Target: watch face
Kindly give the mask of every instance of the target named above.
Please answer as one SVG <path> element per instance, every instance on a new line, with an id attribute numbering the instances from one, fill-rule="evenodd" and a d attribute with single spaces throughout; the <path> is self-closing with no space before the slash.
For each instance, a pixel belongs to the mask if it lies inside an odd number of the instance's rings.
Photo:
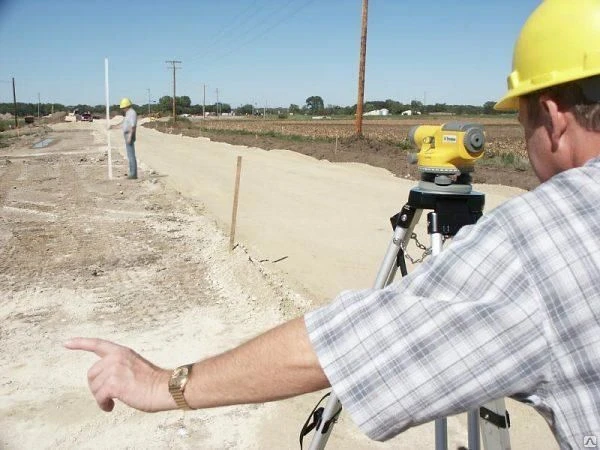
<path id="1" fill-rule="evenodd" d="M 189 369 L 187 366 L 183 366 L 178 368 L 174 370 L 172 376 L 171 375 L 170 385 L 179 386 L 185 380 L 189 373 Z"/>

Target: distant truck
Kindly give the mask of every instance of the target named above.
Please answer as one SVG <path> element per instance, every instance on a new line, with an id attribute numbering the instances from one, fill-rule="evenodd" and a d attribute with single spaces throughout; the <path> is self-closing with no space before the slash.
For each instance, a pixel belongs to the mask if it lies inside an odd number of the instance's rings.
<path id="1" fill-rule="evenodd" d="M 86 112 L 82 114 L 81 115 L 81 121 L 84 121 L 93 122 L 93 117 L 91 113 L 90 112 Z"/>

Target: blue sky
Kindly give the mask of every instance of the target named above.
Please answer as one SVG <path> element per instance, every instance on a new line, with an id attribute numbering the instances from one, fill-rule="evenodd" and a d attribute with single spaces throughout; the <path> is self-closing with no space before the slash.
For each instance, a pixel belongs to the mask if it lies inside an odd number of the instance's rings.
<path id="1" fill-rule="evenodd" d="M 307 97 L 319 94 L 326 104 L 345 106 L 356 104 L 362 0 L 171 0 L 167 1 L 25 0 L 0 0 L 0 102 L 12 102 L 11 77 L 15 78 L 18 101 L 37 103 L 39 93 L 42 102 L 54 102 L 66 104 L 104 104 L 104 58 L 109 60 L 110 102 L 115 105 L 122 96 L 128 96 L 137 104 L 147 104 L 149 88 L 152 101 L 172 93 L 172 71 L 166 60 L 182 60 L 177 71 L 177 95 L 188 95 L 194 104 L 201 104 L 206 84 L 206 104 L 215 103 L 218 88 L 220 101 L 235 107 L 244 104 L 275 106 L 303 105 Z M 469 104 L 479 105 L 503 96 L 511 66 L 513 45 L 521 27 L 540 0 L 370 0 L 369 7 L 365 100 L 395 100 L 407 103 L 414 99 L 428 103 Z"/>

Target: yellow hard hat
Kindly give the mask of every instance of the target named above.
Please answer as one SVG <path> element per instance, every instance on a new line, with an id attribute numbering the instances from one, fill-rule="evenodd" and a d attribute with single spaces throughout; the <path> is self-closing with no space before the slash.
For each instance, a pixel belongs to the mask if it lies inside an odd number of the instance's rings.
<path id="1" fill-rule="evenodd" d="M 121 109 L 126 108 L 131 106 L 132 104 L 131 100 L 128 98 L 123 98 L 120 102 L 120 107 Z"/>
<path id="2" fill-rule="evenodd" d="M 518 110 L 518 98 L 523 95 L 556 85 L 600 74 L 600 2 L 596 0 L 545 0 L 536 9 L 528 19 L 522 29 L 514 49 L 512 71 L 507 79 L 508 91 L 505 95 L 495 106 L 495 110 Z"/>

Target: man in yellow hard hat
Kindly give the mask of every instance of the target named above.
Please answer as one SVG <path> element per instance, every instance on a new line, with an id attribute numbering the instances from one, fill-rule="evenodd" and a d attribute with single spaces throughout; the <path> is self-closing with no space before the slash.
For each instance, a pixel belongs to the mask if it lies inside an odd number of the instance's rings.
<path id="1" fill-rule="evenodd" d="M 137 164 L 135 150 L 135 146 L 137 123 L 137 114 L 133 107 L 130 98 L 123 98 L 120 102 L 120 107 L 124 114 L 124 119 L 122 123 L 122 130 L 123 130 L 126 147 L 127 156 L 129 164 L 128 179 L 137 179 Z"/>
<path id="2" fill-rule="evenodd" d="M 94 351 L 101 359 L 88 371 L 89 386 L 101 409 L 111 411 L 116 399 L 143 411 L 196 408 L 275 400 L 333 386 L 336 395 L 361 429 L 373 439 L 386 440 L 414 425 L 470 409 L 494 399 L 509 396 L 533 405 L 546 419 L 562 449 L 583 448 L 600 439 L 600 209 L 600 3 L 596 0 L 546 0 L 536 9 L 523 28 L 517 42 L 506 96 L 496 105 L 498 109 L 518 109 L 531 163 L 542 183 L 537 189 L 507 202 L 486 215 L 474 225 L 462 228 L 450 245 L 406 277 L 384 289 L 342 293 L 332 304 L 286 323 L 229 352 L 170 371 L 158 368 L 131 350 L 108 341 L 78 337 L 66 343 L 67 348 Z M 545 448 L 544 443 L 534 443 L 531 448 Z"/>

